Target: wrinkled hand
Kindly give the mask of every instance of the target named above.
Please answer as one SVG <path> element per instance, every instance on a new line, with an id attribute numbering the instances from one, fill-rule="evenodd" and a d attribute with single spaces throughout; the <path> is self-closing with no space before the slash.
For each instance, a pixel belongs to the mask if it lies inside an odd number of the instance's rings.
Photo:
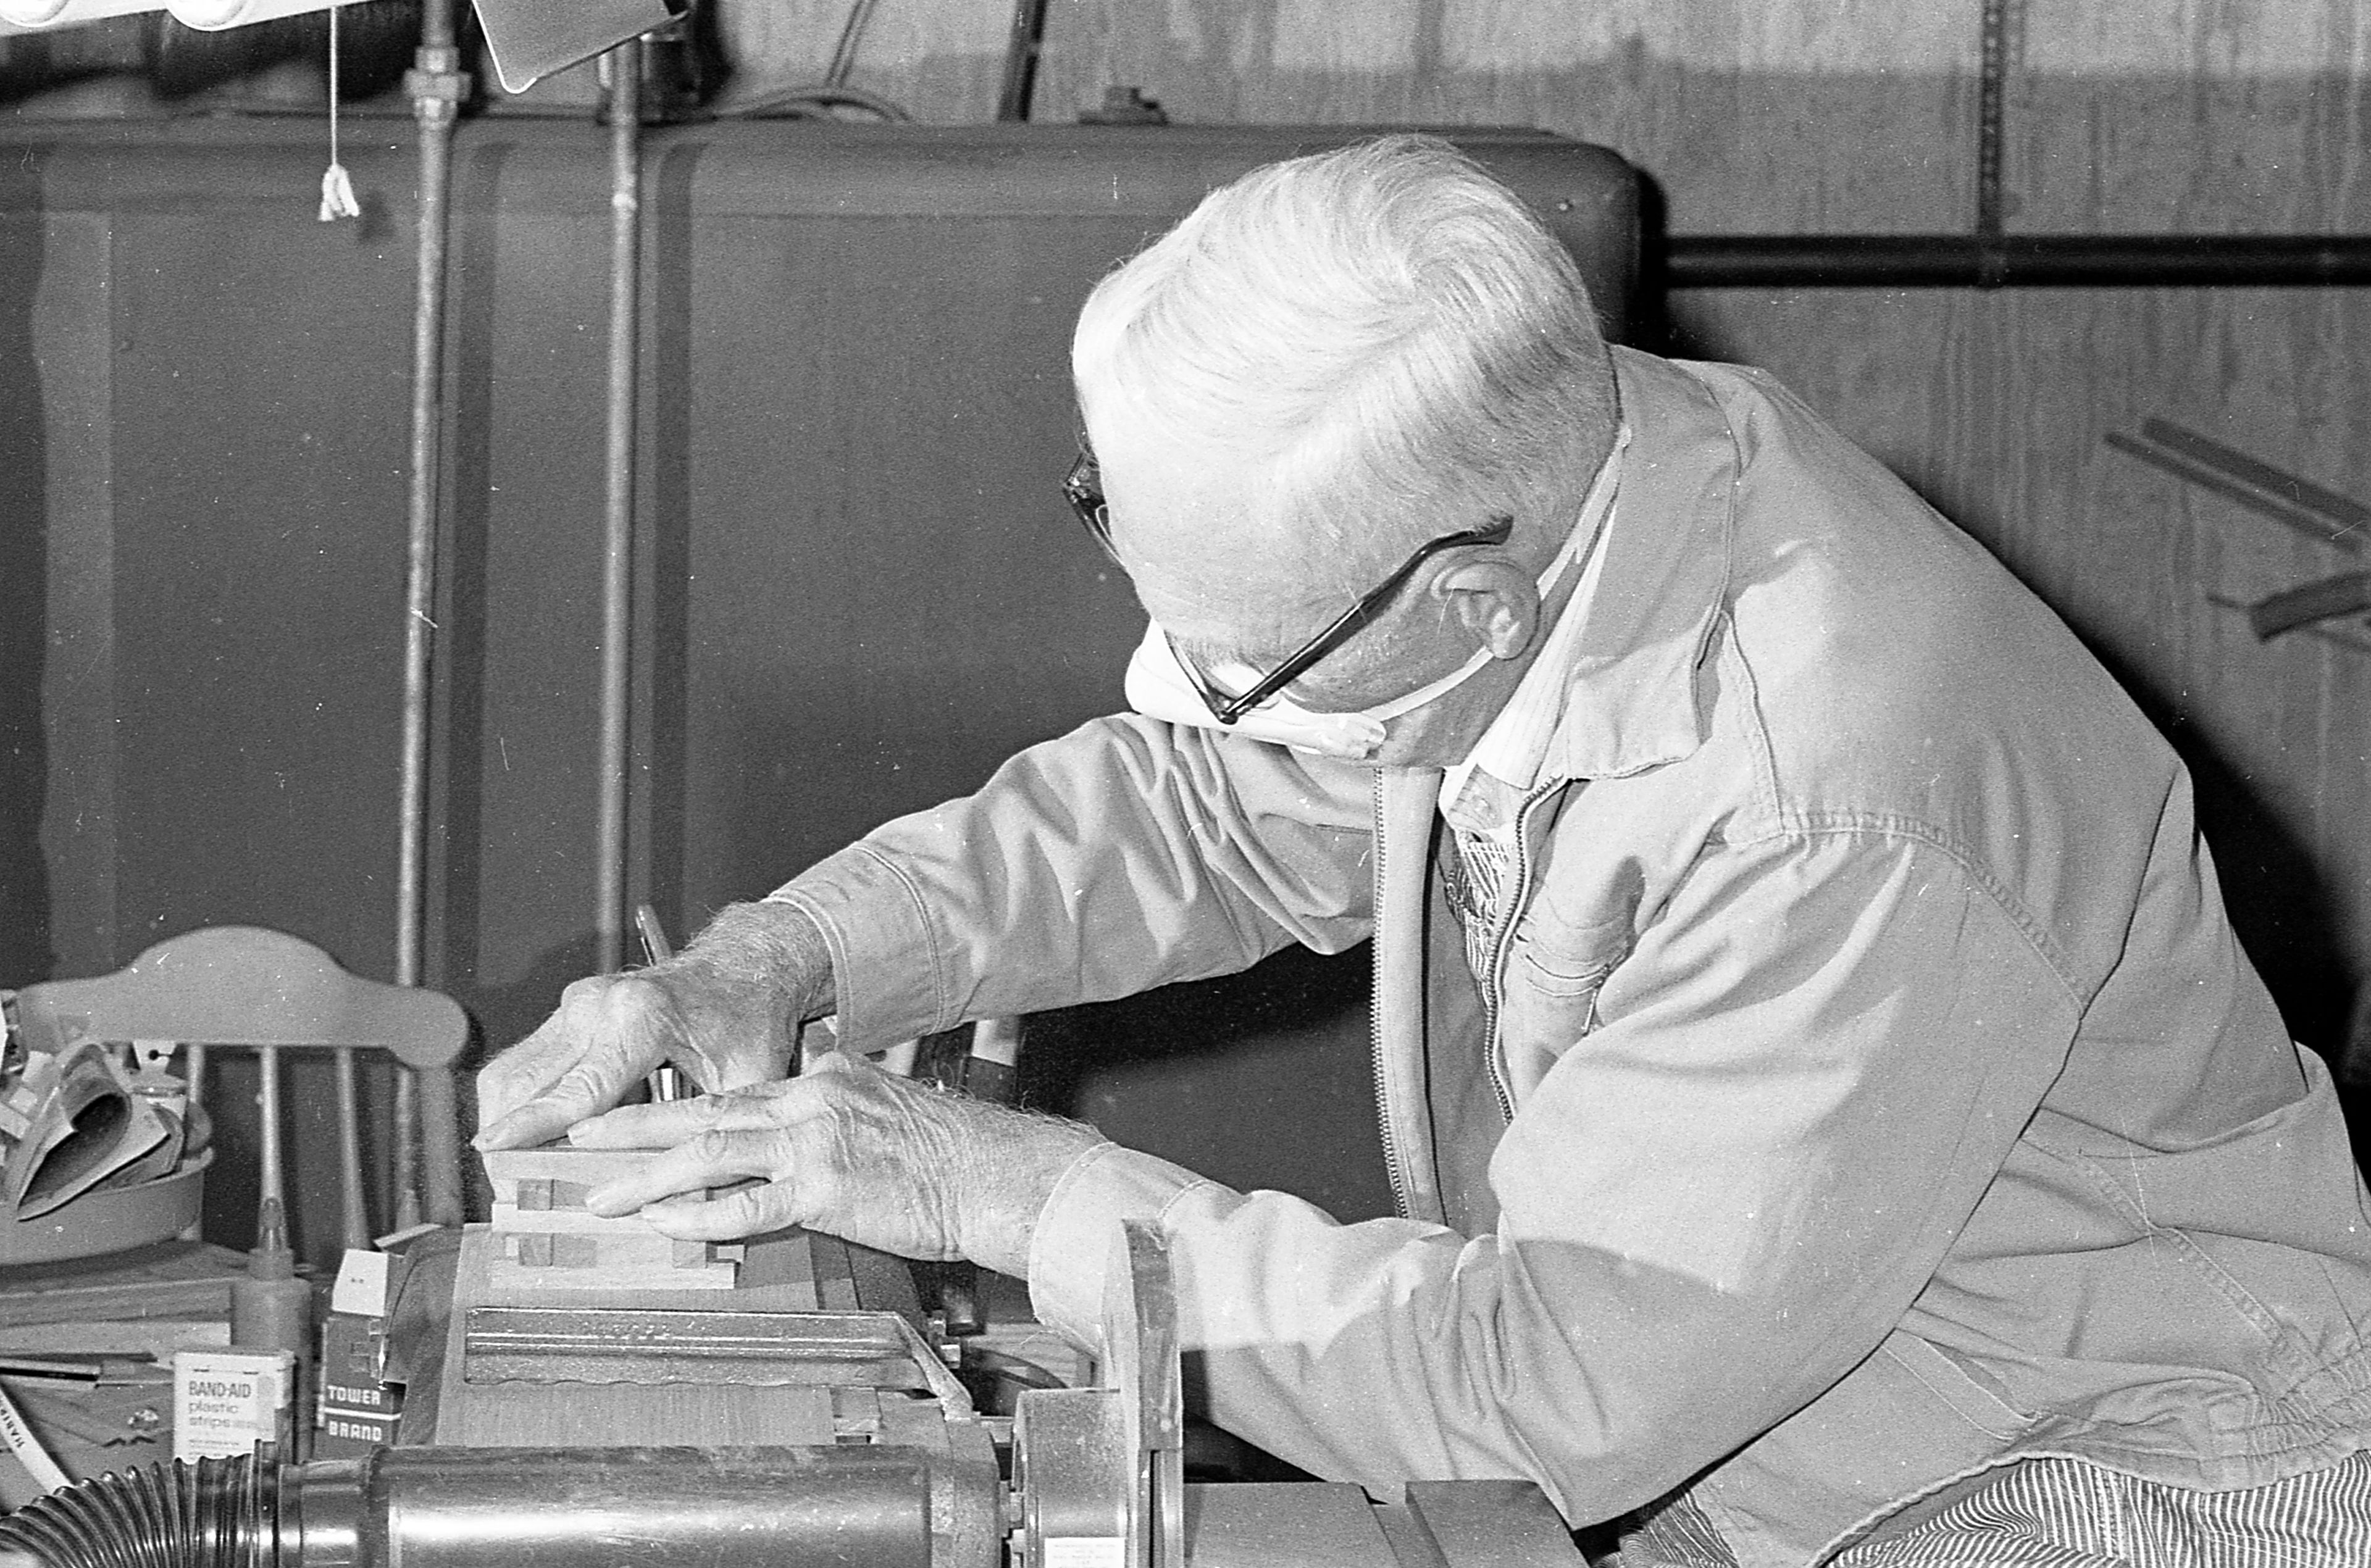
<path id="1" fill-rule="evenodd" d="M 568 986 L 556 1010 L 532 1034 L 489 1063 L 479 1074 L 478 1088 L 482 1129 L 474 1141 L 480 1148 L 504 1148 L 546 1142 L 573 1123 L 607 1108 L 653 1068 L 680 1060 L 701 1084 L 729 1087 L 720 1064 L 706 1058 L 667 987 L 640 973 L 584 978 Z"/>
<path id="2" fill-rule="evenodd" d="M 568 986 L 555 1012 L 529 1036 L 481 1068 L 478 1080 L 481 1149 L 517 1147 L 548 1141 L 578 1121 L 607 1109 L 654 1067 L 672 1061 L 705 1090 L 724 1091 L 779 1077 L 787 1069 L 799 1022 L 828 1009 L 834 997 L 829 954 L 821 934 L 805 916 L 782 905 L 743 904 L 723 910 L 683 955 L 646 970 L 580 980 Z"/>
<path id="3" fill-rule="evenodd" d="M 1006 1274 L 1024 1274 L 1036 1216 L 1075 1156 L 1103 1141 L 1093 1129 L 941 1091 L 834 1053 L 796 1078 L 672 1103 L 625 1106 L 572 1128 L 571 1142 L 587 1147 L 666 1147 L 644 1172 L 593 1189 L 586 1205 L 598 1215 L 641 1214 L 665 1234 L 687 1239 L 727 1240 L 798 1224 L 902 1256 L 938 1260 L 965 1258 Z M 711 1200 L 688 1195 L 750 1178 L 760 1182 Z"/>

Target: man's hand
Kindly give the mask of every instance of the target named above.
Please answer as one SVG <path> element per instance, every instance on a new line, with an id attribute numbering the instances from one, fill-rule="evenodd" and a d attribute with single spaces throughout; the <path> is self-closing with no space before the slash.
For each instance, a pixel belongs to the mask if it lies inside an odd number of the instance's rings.
<path id="1" fill-rule="evenodd" d="M 1036 1216 L 1073 1159 L 1104 1140 L 1093 1129 L 941 1091 L 834 1053 L 798 1078 L 673 1103 L 624 1106 L 571 1129 L 571 1142 L 585 1147 L 667 1147 L 644 1173 L 596 1187 L 585 1201 L 593 1213 L 613 1216 L 637 1211 L 665 1234 L 686 1239 L 726 1240 L 797 1224 L 900 1255 L 936 1260 L 965 1258 L 1008 1274 L 1024 1275 Z M 761 1181 L 712 1200 L 680 1195 L 749 1179 Z"/>
<path id="2" fill-rule="evenodd" d="M 535 1032 L 486 1065 L 478 1077 L 481 1149 L 517 1147 L 548 1141 L 582 1119 L 607 1110 L 651 1070 L 669 1061 L 683 1068 L 701 1089 L 716 1093 L 779 1078 L 787 1070 L 800 1022 L 830 1009 L 834 990 L 827 947 L 811 919 L 785 905 L 736 905 L 724 911 L 681 956 L 649 969 L 578 980 L 564 990 L 560 1007 Z"/>

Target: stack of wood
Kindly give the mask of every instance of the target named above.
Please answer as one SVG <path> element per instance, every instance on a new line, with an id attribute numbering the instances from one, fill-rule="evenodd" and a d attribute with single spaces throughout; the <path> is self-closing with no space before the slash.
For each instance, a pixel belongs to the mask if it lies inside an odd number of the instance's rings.
<path id="1" fill-rule="evenodd" d="M 595 1187 L 644 1168 L 659 1150 L 595 1150 L 553 1143 L 535 1148 L 484 1152 L 482 1159 L 492 1194 L 491 1226 L 497 1247 L 488 1261 L 487 1284 L 490 1290 L 602 1290 L 607 1289 L 731 1290 L 736 1283 L 743 1251 L 739 1246 L 673 1240 L 637 1215 L 605 1218 L 585 1209 L 584 1197 Z"/>

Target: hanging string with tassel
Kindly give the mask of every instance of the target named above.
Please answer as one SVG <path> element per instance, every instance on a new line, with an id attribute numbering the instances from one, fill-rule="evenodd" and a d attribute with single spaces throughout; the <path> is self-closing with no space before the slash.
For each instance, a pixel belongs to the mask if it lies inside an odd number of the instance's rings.
<path id="1" fill-rule="evenodd" d="M 348 172 L 340 160 L 340 5 L 332 4 L 329 9 L 329 66 L 328 70 L 330 161 L 322 178 L 318 220 L 324 223 L 360 216 L 361 212 Z"/>

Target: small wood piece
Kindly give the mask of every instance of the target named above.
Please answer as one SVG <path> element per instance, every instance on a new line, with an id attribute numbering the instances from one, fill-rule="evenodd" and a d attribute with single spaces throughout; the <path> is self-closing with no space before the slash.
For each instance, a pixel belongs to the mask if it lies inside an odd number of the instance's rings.
<path id="1" fill-rule="evenodd" d="M 584 1149 L 562 1144 L 521 1150 L 487 1151 L 481 1156 L 492 1193 L 492 1228 L 496 1242 L 487 1260 L 486 1286 L 494 1297 L 526 1290 L 591 1291 L 616 1288 L 729 1290 L 737 1283 L 739 1251 L 667 1238 L 638 1216 L 603 1216 L 589 1213 L 584 1203 L 593 1188 L 643 1169 L 661 1151 Z"/>
<path id="2" fill-rule="evenodd" d="M 0 1269 L 0 1325 L 161 1319 L 228 1319 L 231 1281 L 246 1276 L 245 1254 L 210 1244 L 168 1241 L 145 1249 L 86 1262 L 53 1262 Z"/>

